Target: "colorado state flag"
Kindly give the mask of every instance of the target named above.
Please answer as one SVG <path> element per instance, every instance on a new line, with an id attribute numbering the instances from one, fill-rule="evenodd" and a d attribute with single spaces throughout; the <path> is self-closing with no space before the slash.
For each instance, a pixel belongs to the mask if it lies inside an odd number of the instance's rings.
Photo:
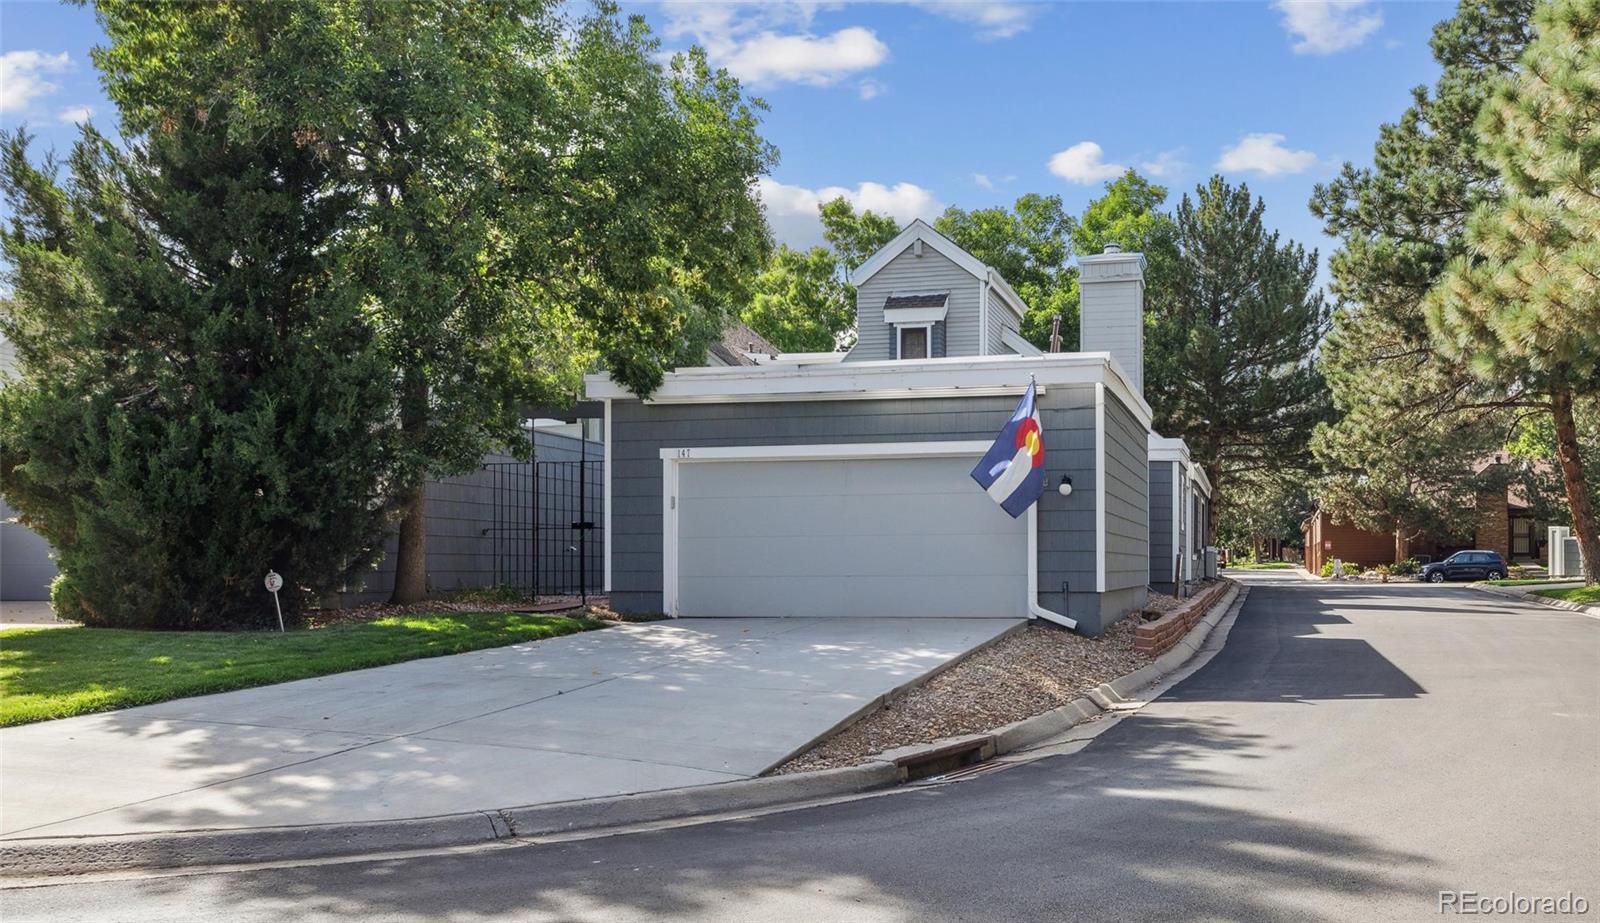
<path id="1" fill-rule="evenodd" d="M 995 442 L 971 473 L 972 478 L 980 484 L 995 502 L 1014 518 L 1018 517 L 1042 495 L 1045 486 L 1044 461 L 1045 454 L 1036 402 L 1035 383 L 1031 382 L 1015 412 L 996 438 Z"/>

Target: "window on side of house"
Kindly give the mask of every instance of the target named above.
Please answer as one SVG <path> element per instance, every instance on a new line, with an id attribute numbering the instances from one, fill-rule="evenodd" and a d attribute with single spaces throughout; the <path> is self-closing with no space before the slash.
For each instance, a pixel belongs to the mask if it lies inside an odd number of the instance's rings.
<path id="1" fill-rule="evenodd" d="M 897 328 L 898 344 L 898 359 L 925 359 L 930 357 L 930 340 L 931 328 L 927 326 L 906 326 Z"/>

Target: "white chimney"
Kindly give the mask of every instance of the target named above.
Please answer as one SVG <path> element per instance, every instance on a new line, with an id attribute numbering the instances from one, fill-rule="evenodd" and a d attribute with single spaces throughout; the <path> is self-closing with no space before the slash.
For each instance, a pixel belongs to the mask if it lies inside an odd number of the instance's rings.
<path id="1" fill-rule="evenodd" d="M 1117 244 L 1108 244 L 1101 255 L 1080 256 L 1080 350 L 1086 352 L 1109 352 L 1121 367 L 1136 392 L 1143 394 L 1143 318 L 1145 257 L 1138 252 L 1124 253 Z"/>

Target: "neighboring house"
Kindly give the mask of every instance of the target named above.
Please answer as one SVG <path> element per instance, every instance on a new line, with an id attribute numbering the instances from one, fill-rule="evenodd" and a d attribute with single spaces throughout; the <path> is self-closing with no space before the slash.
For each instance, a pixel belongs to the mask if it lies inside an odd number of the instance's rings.
<path id="1" fill-rule="evenodd" d="M 1151 434 L 1149 445 L 1150 512 L 1150 587 L 1160 592 L 1171 594 L 1179 587 L 1203 576 L 1205 542 L 1211 509 L 1212 487 L 1202 468 L 1192 461 L 1187 445 L 1181 439 L 1167 438 Z"/>
<path id="2" fill-rule="evenodd" d="M 606 582 L 613 607 L 623 612 L 697 616 L 1033 617 L 1074 623 L 1092 635 L 1145 604 L 1149 578 L 1149 407 L 1142 395 L 1143 256 L 1115 251 L 1083 258 L 1082 300 L 1087 342 L 1108 342 L 1109 351 L 1043 355 L 1017 333 L 1025 306 L 997 272 L 918 220 L 856 270 L 858 341 L 850 353 L 778 360 L 749 367 L 677 369 L 644 401 L 604 374 L 588 376 L 587 397 L 605 404 Z M 1037 383 L 1049 485 L 1042 499 L 1018 520 L 1006 514 L 968 477 L 1032 378 Z M 1098 339 L 1087 332 L 1091 319 L 1106 326 Z M 1064 477 L 1072 479 L 1069 497 L 1056 489 Z"/>
<path id="3" fill-rule="evenodd" d="M 1544 562 L 1547 552 L 1547 531 L 1550 524 L 1536 518 L 1520 485 L 1513 484 L 1504 490 L 1488 490 L 1478 494 L 1471 541 L 1464 543 L 1458 537 L 1424 534 L 1410 537 L 1403 550 L 1404 555 L 1437 559 L 1463 549 L 1477 549 L 1498 552 L 1508 563 L 1535 564 Z M 1396 547 L 1394 533 L 1362 529 L 1318 507 L 1302 524 L 1306 568 L 1315 573 L 1334 558 L 1368 567 L 1395 563 Z M 1484 465 L 1498 464 L 1497 460 Z"/>
<path id="4" fill-rule="evenodd" d="M 58 573 L 50 545 L 39 535 L 16 521 L 17 512 L 0 499 L 0 601 L 35 601 L 48 599 L 50 584 Z M 15 371 L 15 348 L 0 334 L 0 387 L 4 387 L 4 379 Z"/>

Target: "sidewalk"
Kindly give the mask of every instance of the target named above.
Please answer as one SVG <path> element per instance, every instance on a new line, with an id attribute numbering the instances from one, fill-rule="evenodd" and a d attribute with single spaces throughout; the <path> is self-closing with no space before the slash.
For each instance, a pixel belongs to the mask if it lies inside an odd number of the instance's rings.
<path id="1" fill-rule="evenodd" d="M 1021 624 L 1005 619 L 688 619 L 617 627 L 550 640 L 0 730 L 0 839 L 355 823 L 421 817 L 634 793 L 750 778 L 776 765 L 882 697 Z"/>

